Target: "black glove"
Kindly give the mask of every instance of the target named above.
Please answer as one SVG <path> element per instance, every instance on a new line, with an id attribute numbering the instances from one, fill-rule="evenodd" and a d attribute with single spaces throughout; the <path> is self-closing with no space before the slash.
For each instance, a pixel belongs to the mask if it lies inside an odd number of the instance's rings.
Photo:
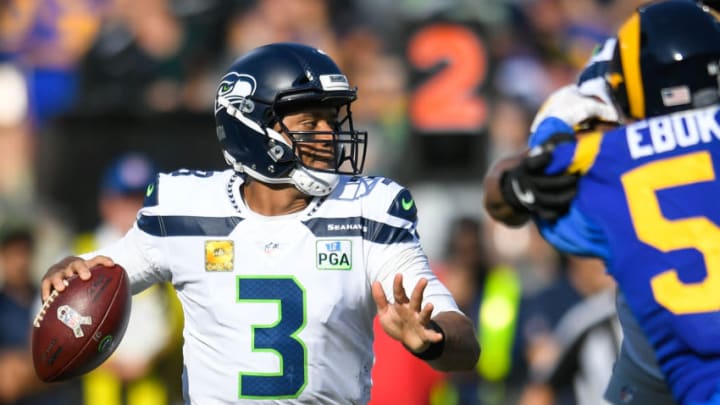
<path id="1" fill-rule="evenodd" d="M 518 166 L 503 173 L 500 182 L 501 191 L 504 199 L 513 209 L 519 212 L 526 212 L 534 214 L 545 220 L 553 221 L 567 213 L 571 203 L 577 192 L 579 174 L 565 174 L 551 175 L 545 174 L 544 170 L 551 161 L 554 148 L 557 144 L 575 138 L 570 134 L 557 134 L 546 142 L 532 149 L 527 157 L 522 160 Z"/>

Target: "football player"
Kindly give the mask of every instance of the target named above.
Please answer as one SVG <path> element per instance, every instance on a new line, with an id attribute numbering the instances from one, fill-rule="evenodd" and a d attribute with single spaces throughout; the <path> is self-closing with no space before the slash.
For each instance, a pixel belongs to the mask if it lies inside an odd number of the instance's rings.
<path id="1" fill-rule="evenodd" d="M 471 321 L 459 311 L 449 292 L 433 275 L 416 233 L 417 209 L 410 191 L 386 177 L 360 177 L 368 135 L 354 128 L 350 107 L 357 93 L 329 56 L 317 49 L 299 44 L 280 43 L 261 46 L 236 60 L 221 80 L 216 93 L 215 112 L 217 136 L 230 169 L 218 172 L 182 170 L 162 175 L 147 189 L 145 203 L 132 230 L 116 244 L 85 256 L 67 258 L 51 267 L 42 282 L 43 298 L 53 289 L 63 291 L 63 279 L 76 273 L 85 280 L 91 276 L 89 269 L 97 264 L 119 263 L 129 272 L 133 293 L 161 281 L 170 281 L 176 289 L 185 314 L 184 350 L 186 401 L 193 404 L 276 403 L 367 403 L 371 384 L 373 321 L 376 313 L 386 333 L 438 370 L 469 370 L 475 366 L 480 351 Z"/>
<path id="2" fill-rule="evenodd" d="M 626 127 L 575 137 L 566 135 L 575 131 L 567 123 L 552 117 L 541 121 L 530 142 L 538 146 L 516 164 L 506 163 L 506 168 L 494 171 L 496 190 L 506 203 L 533 216 L 545 238 L 559 249 L 576 254 L 602 257 L 622 290 L 628 306 L 654 347 L 658 362 L 675 398 L 682 404 L 720 403 L 720 346 L 717 342 L 719 271 L 716 267 L 719 217 L 711 202 L 720 189 L 715 177 L 718 155 L 720 84 L 718 77 L 720 58 L 720 25 L 707 9 L 686 1 L 668 0 L 641 7 L 627 20 L 618 33 L 606 75 L 609 91 Z M 581 175 L 577 189 L 566 187 L 566 203 L 571 202 L 567 214 L 557 209 L 553 215 L 534 207 L 543 197 L 519 182 L 523 171 L 554 180 Z M 620 403 L 630 402 L 634 393 L 630 389 Z"/>
<path id="3" fill-rule="evenodd" d="M 619 353 L 604 398 L 615 405 L 636 404 L 673 405 L 675 402 L 655 358 L 655 353 L 628 307 L 622 291 L 618 291 L 616 298 L 616 310 L 623 332 L 623 338 Z M 578 78 L 577 83 L 563 87 L 552 94 L 537 114 L 531 126 L 531 131 L 536 130 L 539 124 L 549 117 L 556 117 L 571 126 L 577 135 L 590 131 L 608 129 L 618 125 L 619 116 L 612 105 L 612 101 L 604 76 L 615 49 L 617 39 L 611 38 L 599 46 Z M 505 182 L 506 192 L 501 193 L 499 187 L 501 175 L 507 181 L 511 176 L 503 176 L 506 169 L 519 167 L 524 171 L 527 166 L 521 165 L 523 156 L 508 158 L 495 164 L 485 177 L 485 205 L 488 212 L 497 220 L 509 225 L 520 225 L 529 221 L 530 209 L 552 220 L 566 213 L 575 194 L 579 177 L 574 174 L 567 174 L 548 176 L 540 171 L 523 172 L 522 187 L 517 188 L 518 192 L 534 192 L 535 201 L 527 206 L 521 204 L 515 195 L 507 192 L 512 190 L 512 185 Z"/>

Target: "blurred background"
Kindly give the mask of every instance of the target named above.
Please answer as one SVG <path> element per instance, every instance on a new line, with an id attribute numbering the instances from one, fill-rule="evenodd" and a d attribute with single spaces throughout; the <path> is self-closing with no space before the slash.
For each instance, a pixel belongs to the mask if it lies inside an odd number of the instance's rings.
<path id="1" fill-rule="evenodd" d="M 34 240 L 30 278 L 37 281 L 48 265 L 76 247 L 77 236 L 96 229 L 102 222 L 103 172 L 116 157 L 132 152 L 144 154 L 159 171 L 226 168 L 216 137 L 211 107 L 219 77 L 236 57 L 261 44 L 282 41 L 301 42 L 324 49 L 359 89 L 353 108 L 356 126 L 371 133 L 365 174 L 389 176 L 411 189 L 420 211 L 419 232 L 429 257 L 464 309 L 477 322 L 486 346 L 498 343 L 506 358 L 492 359 L 471 376 L 450 376 L 451 388 L 440 403 L 509 403 L 525 400 L 536 367 L 558 363 L 552 333 L 565 312 L 605 283 L 583 279 L 576 260 L 560 257 L 542 241 L 531 225 L 511 230 L 491 221 L 483 214 L 481 181 L 488 166 L 497 159 L 523 149 L 533 115 L 550 92 L 575 80 L 596 45 L 610 36 L 641 1 L 597 0 L 9 0 L 0 2 L 0 229 L 30 228 Z M 577 401 L 576 387 L 570 388 L 567 401 Z M 532 401 L 544 401 L 548 392 L 541 391 Z M 487 302 L 499 287 L 501 300 Z M 495 301 L 508 304 L 500 310 L 490 305 Z M 561 401 L 563 394 L 555 393 L 550 403 Z M 505 332 L 493 336 L 492 327 Z"/>

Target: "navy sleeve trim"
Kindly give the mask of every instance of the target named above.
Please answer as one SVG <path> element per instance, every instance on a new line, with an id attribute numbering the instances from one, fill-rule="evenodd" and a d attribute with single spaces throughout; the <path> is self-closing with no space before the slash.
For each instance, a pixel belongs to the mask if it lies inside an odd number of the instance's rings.
<path id="1" fill-rule="evenodd" d="M 354 217 L 350 218 L 314 218 L 303 222 L 316 237 L 332 237 L 359 236 L 368 241 L 381 244 L 387 244 L 409 242 L 414 240 L 415 236 L 410 229 L 396 227 L 362 217 Z"/>
<path id="2" fill-rule="evenodd" d="M 139 228 L 150 235 L 162 237 L 179 236 L 228 236 L 243 219 L 239 217 L 211 217 L 189 216 L 159 216 L 141 215 L 137 222 Z"/>

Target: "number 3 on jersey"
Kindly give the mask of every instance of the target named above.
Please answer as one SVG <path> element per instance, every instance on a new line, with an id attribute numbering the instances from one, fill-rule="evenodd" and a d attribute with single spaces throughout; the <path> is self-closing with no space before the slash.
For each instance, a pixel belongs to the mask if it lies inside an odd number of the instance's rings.
<path id="1" fill-rule="evenodd" d="M 269 352 L 278 356 L 280 368 L 279 372 L 239 372 L 239 398 L 252 399 L 286 399 L 298 397 L 307 384 L 307 351 L 303 341 L 297 337 L 306 324 L 305 291 L 293 277 L 237 277 L 237 302 L 265 302 L 277 304 L 278 318 L 274 324 L 266 325 L 252 325 L 252 348 L 254 352 Z"/>
<path id="2" fill-rule="evenodd" d="M 698 152 L 688 155 L 665 159 L 643 165 L 623 175 L 622 180 L 635 231 L 640 240 L 664 252 L 682 249 L 694 248 L 703 255 L 707 275 L 703 281 L 692 283 L 684 283 L 679 278 L 676 269 L 668 269 L 653 277 L 651 281 L 652 290 L 656 301 L 673 313 L 678 315 L 717 311 L 720 307 L 720 252 L 718 246 L 720 242 L 720 228 L 707 218 L 699 216 L 671 221 L 663 217 L 659 203 L 655 192 L 661 189 L 715 180 L 711 157 L 708 152 Z"/>

